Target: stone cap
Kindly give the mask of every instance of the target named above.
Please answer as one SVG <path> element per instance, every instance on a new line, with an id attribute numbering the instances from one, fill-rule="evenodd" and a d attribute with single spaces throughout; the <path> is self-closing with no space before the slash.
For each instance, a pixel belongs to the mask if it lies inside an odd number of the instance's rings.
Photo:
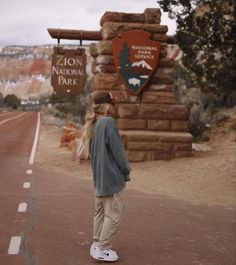
<path id="1" fill-rule="evenodd" d="M 120 130 L 120 134 L 122 138 L 124 137 L 128 141 L 145 141 L 150 142 L 154 141 L 167 142 L 178 142 L 191 143 L 193 138 L 191 134 L 187 132 L 176 132 L 158 131 L 154 131 L 134 130 Z"/>

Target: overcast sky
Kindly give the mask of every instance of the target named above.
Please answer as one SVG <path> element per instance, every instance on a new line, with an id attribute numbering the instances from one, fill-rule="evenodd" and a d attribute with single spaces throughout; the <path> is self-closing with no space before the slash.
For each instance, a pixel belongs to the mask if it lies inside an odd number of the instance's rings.
<path id="1" fill-rule="evenodd" d="M 0 5 L 0 47 L 3 47 L 7 45 L 28 45 L 51 44 L 56 44 L 56 39 L 52 39 L 48 33 L 46 28 L 80 29 L 85 30 L 100 30 L 100 17 L 107 11 L 114 11 L 132 13 L 142 13 L 146 7 L 154 8 L 158 7 L 156 0 L 82 0 L 5 0 L 1 0 Z M 175 31 L 176 27 L 175 22 L 169 19 L 163 12 L 161 24 L 169 27 L 168 35 L 172 35 Z M 62 40 L 61 43 L 75 43 L 75 41 L 71 41 Z"/>

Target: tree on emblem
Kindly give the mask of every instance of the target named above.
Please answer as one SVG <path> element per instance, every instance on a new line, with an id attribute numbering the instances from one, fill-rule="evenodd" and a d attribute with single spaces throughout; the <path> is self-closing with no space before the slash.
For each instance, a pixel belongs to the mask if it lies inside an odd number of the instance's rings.
<path id="1" fill-rule="evenodd" d="M 124 43 L 123 46 L 123 48 L 121 52 L 120 53 L 119 60 L 120 58 L 120 67 L 123 68 L 127 68 L 131 67 L 130 54 L 130 48 L 127 43 Z"/>

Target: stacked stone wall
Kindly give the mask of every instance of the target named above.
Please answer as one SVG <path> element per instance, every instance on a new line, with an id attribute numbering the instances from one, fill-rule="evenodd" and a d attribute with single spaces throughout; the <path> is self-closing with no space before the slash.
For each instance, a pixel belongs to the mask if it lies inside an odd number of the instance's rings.
<path id="1" fill-rule="evenodd" d="M 107 91 L 111 92 L 116 99 L 118 112 L 117 121 L 130 161 L 140 161 L 162 159 L 191 155 L 192 136 L 188 133 L 189 125 L 189 118 L 190 110 L 188 106 L 176 104 L 172 75 L 173 75 L 173 60 L 167 57 L 168 39 L 167 33 L 168 29 L 167 26 L 160 25 L 161 13 L 159 9 L 147 8 L 143 13 L 139 14 L 129 13 L 106 12 L 100 20 L 101 28 L 102 40 L 95 44 L 90 44 L 90 53 L 94 58 L 92 69 L 94 75 L 94 90 Z M 139 95 L 135 96 L 129 94 L 116 73 L 113 56 L 112 47 L 112 39 L 116 37 L 122 37 L 123 32 L 136 29 L 146 31 L 150 33 L 150 39 L 161 43 L 159 64 L 156 71 L 145 88 Z"/>

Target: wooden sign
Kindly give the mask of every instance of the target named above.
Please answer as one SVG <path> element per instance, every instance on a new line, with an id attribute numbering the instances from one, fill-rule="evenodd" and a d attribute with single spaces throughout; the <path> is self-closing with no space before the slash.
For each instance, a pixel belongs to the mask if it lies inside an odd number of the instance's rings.
<path id="1" fill-rule="evenodd" d="M 118 74 L 125 86 L 128 92 L 133 95 L 136 95 L 140 93 L 146 85 L 155 71 L 158 64 L 160 51 L 160 43 L 155 41 L 150 40 L 150 33 L 140 30 L 135 30 L 133 31 L 128 31 L 123 33 L 122 38 L 117 38 L 113 39 L 112 43 L 112 47 L 114 59 L 116 70 Z"/>
<path id="2" fill-rule="evenodd" d="M 51 75 L 51 84 L 58 95 L 76 95 L 81 93 L 85 84 L 86 80 L 86 59 L 85 50 L 80 48 L 76 49 L 65 49 L 61 47 L 54 47 L 52 58 Z"/>

